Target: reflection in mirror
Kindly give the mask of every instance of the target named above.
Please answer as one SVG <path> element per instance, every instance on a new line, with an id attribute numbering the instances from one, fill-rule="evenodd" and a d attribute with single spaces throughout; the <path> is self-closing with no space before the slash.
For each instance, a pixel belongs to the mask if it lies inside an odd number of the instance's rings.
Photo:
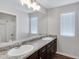
<path id="1" fill-rule="evenodd" d="M 0 43 L 5 42 L 14 41 L 16 38 L 16 16 L 4 13 L 0 12 Z"/>

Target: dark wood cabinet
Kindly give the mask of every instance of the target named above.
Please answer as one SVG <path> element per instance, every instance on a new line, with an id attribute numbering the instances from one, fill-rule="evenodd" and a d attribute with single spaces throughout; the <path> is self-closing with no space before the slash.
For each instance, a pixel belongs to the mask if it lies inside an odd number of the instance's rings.
<path id="1" fill-rule="evenodd" d="M 53 59 L 53 57 L 55 54 L 57 50 L 57 39 L 56 39 L 52 41 L 45 46 L 40 49 L 29 57 L 26 59 Z"/>
<path id="2" fill-rule="evenodd" d="M 38 52 L 36 52 L 27 58 L 25 59 L 38 59 Z"/>
<path id="3" fill-rule="evenodd" d="M 57 39 L 54 40 L 47 45 L 47 59 L 53 59 L 53 57 L 55 54 L 57 50 Z"/>
<path id="4" fill-rule="evenodd" d="M 46 46 L 42 47 L 38 52 L 38 54 L 39 58 L 37 59 L 47 59 L 47 51 Z"/>
<path id="5" fill-rule="evenodd" d="M 41 56 L 40 54 L 38 59 L 47 59 L 47 56 L 46 51 L 45 53 L 42 53 Z"/>
<path id="6" fill-rule="evenodd" d="M 47 59 L 53 59 L 54 54 L 55 56 L 54 46 L 53 46 L 48 49 L 47 50 Z"/>

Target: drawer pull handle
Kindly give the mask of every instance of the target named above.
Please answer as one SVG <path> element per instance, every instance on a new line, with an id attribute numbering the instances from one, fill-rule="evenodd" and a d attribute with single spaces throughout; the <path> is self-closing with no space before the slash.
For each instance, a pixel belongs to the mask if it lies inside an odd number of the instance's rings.
<path id="1" fill-rule="evenodd" d="M 52 46 L 50 45 L 48 45 L 48 48 Z"/>
<path id="2" fill-rule="evenodd" d="M 46 50 L 47 49 L 43 49 L 42 52 L 45 52 Z"/>

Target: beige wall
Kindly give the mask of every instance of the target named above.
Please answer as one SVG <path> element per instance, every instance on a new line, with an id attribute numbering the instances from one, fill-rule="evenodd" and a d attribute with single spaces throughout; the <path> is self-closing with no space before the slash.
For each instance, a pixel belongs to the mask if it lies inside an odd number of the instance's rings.
<path id="1" fill-rule="evenodd" d="M 26 38 L 28 33 L 29 33 L 29 15 L 26 13 L 22 13 L 18 15 L 16 15 L 17 17 L 17 22 L 16 25 L 17 23 L 16 27 L 17 25 L 16 29 L 17 27 L 16 31 L 17 29 L 16 35 L 17 33 L 17 39 L 21 40 Z"/>
<path id="2" fill-rule="evenodd" d="M 48 22 L 48 17 L 47 19 L 48 15 L 41 15 L 43 16 L 39 17 L 39 27 L 38 25 L 39 29 L 39 34 L 47 34 L 48 28 L 47 30 Z"/>
<path id="3" fill-rule="evenodd" d="M 48 33 L 54 34 L 58 35 L 58 52 L 66 53 L 70 55 L 77 56 L 79 56 L 79 51 L 78 53 L 79 47 L 79 41 L 77 35 L 79 35 L 78 33 L 79 29 L 78 31 L 79 26 L 78 28 L 78 22 L 77 22 L 79 19 L 78 17 L 77 17 L 79 13 L 78 14 L 79 10 L 79 3 L 74 4 L 65 6 L 64 6 L 57 8 L 56 8 L 49 10 L 49 14 L 47 15 L 49 15 L 48 20 L 49 21 L 48 24 Z M 60 34 L 60 14 L 64 13 L 68 13 L 69 12 L 76 12 L 76 27 L 75 31 L 76 31 L 75 35 L 77 36 L 73 37 L 64 37 L 60 36 L 59 32 Z"/>
<path id="4" fill-rule="evenodd" d="M 78 38 L 79 38 L 79 26 L 78 26 L 79 25 L 79 3 L 76 3 L 76 4 L 66 5 L 66 6 L 62 6 L 63 7 L 53 8 L 53 9 L 51 9 L 48 11 L 48 17 L 47 16 L 43 17 L 40 19 L 40 23 L 41 25 L 40 25 L 40 32 L 44 33 L 44 32 L 48 32 L 48 34 L 54 34 L 54 35 L 58 35 L 58 52 L 61 52 L 61 53 L 66 53 L 66 54 L 73 55 L 73 56 L 79 56 L 79 52 L 78 52 L 79 51 L 79 41 Z M 75 37 L 62 37 L 62 36 L 60 36 L 59 32 L 60 33 L 60 26 L 59 25 L 60 25 L 60 15 L 61 13 L 76 12 L 76 30 L 75 31 L 76 31 L 76 36 Z M 49 21 L 47 22 L 47 21 Z M 48 20 L 47 20 L 48 19 Z M 47 29 L 48 28 L 48 29 Z"/>

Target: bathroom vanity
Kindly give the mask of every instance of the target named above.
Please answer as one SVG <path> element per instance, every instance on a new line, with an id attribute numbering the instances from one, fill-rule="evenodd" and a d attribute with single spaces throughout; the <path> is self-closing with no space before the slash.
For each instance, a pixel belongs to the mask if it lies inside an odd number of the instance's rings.
<path id="1" fill-rule="evenodd" d="M 54 56 L 57 50 L 57 38 L 56 38 L 41 48 L 37 51 L 27 58 L 24 59 L 52 59 Z"/>
<path id="2" fill-rule="evenodd" d="M 27 38 L 25 40 L 19 41 L 16 42 L 17 44 L 14 44 L 7 47 L 5 47 L 5 49 L 3 48 L 1 50 L 3 49 L 3 51 L 0 52 L 0 59 L 52 59 L 55 54 L 57 50 L 57 37 L 56 36 L 46 36 L 46 35 L 42 35 L 42 36 L 35 36 L 35 37 L 31 37 L 27 40 Z M 18 42 L 20 44 L 20 46 L 18 46 Z M 6 49 L 8 48 L 8 50 L 5 50 Z M 14 46 L 13 49 L 12 46 Z M 18 47 L 17 47 L 18 46 Z M 10 47 L 11 47 L 11 48 Z M 5 51 L 4 50 L 5 50 Z M 16 51 L 16 52 L 15 52 Z"/>

